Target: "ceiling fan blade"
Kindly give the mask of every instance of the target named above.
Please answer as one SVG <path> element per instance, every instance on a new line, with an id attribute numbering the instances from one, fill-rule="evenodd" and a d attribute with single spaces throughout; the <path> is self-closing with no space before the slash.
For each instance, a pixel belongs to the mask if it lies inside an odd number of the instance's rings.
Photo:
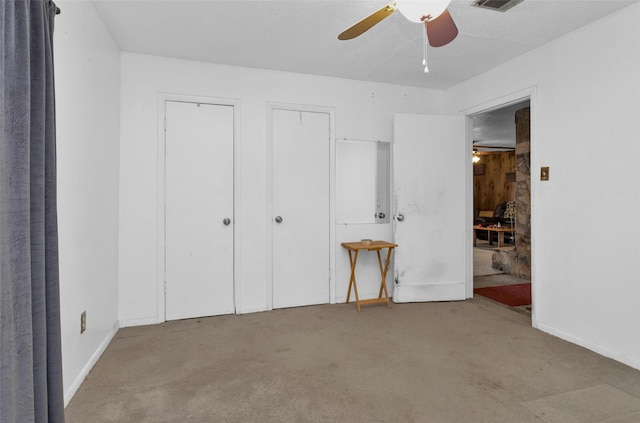
<path id="1" fill-rule="evenodd" d="M 339 40 L 347 40 L 352 39 L 362 34 L 387 17 L 394 13 L 397 9 L 394 3 L 390 3 L 372 14 L 363 19 L 341 33 L 338 37 Z"/>
<path id="2" fill-rule="evenodd" d="M 458 34 L 458 30 L 448 10 L 445 10 L 442 14 L 435 19 L 425 22 L 429 44 L 433 47 L 440 47 L 449 43 L 455 39 Z"/>

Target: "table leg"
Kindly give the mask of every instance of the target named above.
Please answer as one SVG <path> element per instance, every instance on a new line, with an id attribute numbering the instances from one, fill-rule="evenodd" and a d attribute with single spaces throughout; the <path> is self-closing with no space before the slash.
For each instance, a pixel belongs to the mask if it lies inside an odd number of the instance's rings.
<path id="1" fill-rule="evenodd" d="M 381 290 L 384 289 L 386 299 L 387 307 L 391 309 L 390 299 L 389 301 L 389 296 L 386 284 L 386 277 L 388 270 L 391 255 L 393 248 L 388 248 L 386 262 L 384 268 L 384 269 L 381 273 Z M 378 258 L 381 266 L 379 251 L 378 254 Z"/>
<path id="2" fill-rule="evenodd" d="M 503 247 L 504 245 L 504 232 L 498 232 L 498 247 Z"/>
<path id="3" fill-rule="evenodd" d="M 388 292 L 386 284 L 386 276 L 388 269 L 390 258 L 392 248 L 389 248 L 387 254 L 386 262 L 383 268 L 382 260 L 380 254 L 380 250 L 376 250 L 377 254 L 381 276 L 381 283 L 379 293 L 378 300 L 381 300 L 383 291 L 384 290 L 387 307 L 390 308 L 390 304 Z"/>
<path id="4" fill-rule="evenodd" d="M 351 269 L 349 282 L 348 293 L 346 301 L 348 304 L 350 300 L 350 296 L 353 283 L 354 275 L 354 265 L 352 255 L 352 251 L 348 249 L 348 252 L 350 264 Z"/>
<path id="5" fill-rule="evenodd" d="M 379 264 L 379 268 L 381 276 L 384 279 L 382 276 L 384 273 L 383 266 L 380 253 L 380 250 L 376 250 L 378 260 Z M 383 286 L 382 280 L 381 283 L 379 291 L 378 299 L 382 298 Z"/>
<path id="6" fill-rule="evenodd" d="M 473 229 L 473 246 L 476 246 L 477 240 L 477 229 Z"/>
<path id="7" fill-rule="evenodd" d="M 487 236 L 489 241 L 489 245 L 493 245 L 493 241 L 492 232 L 493 231 L 487 230 Z"/>
<path id="8" fill-rule="evenodd" d="M 355 270 L 359 251 L 357 249 L 354 253 L 352 258 L 352 250 L 348 250 L 351 267 L 351 272 L 348 292 L 347 299 L 346 303 L 349 303 L 352 285 L 354 290 L 356 301 L 356 307 L 358 312 L 360 312 L 360 305 L 355 276 Z"/>

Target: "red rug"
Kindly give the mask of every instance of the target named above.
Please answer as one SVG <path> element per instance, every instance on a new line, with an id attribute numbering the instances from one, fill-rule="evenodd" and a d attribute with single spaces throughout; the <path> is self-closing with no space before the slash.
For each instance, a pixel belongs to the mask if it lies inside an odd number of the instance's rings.
<path id="1" fill-rule="evenodd" d="M 479 288 L 474 289 L 474 293 L 491 299 L 510 306 L 514 306 L 531 305 L 531 283 L 524 283 L 522 284 L 508 285 L 502 286 Z"/>

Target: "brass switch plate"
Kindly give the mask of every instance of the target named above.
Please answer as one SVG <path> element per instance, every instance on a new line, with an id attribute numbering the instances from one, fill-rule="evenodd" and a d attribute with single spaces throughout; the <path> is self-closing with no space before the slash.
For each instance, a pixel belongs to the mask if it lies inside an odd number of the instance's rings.
<path id="1" fill-rule="evenodd" d="M 548 181 L 549 179 L 549 167 L 547 166 L 543 167 L 541 167 L 540 178 L 541 181 Z"/>

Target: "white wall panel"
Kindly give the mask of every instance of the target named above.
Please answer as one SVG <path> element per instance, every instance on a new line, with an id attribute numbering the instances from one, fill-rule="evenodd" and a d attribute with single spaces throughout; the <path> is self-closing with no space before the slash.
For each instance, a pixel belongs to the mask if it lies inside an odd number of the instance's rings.
<path id="1" fill-rule="evenodd" d="M 239 189 L 240 254 L 236 259 L 240 261 L 240 313 L 266 310 L 266 256 L 266 176 L 267 102 L 331 107 L 336 109 L 336 139 L 365 139 L 391 141 L 393 131 L 393 116 L 395 112 L 418 113 L 438 113 L 442 107 L 442 92 L 425 89 L 225 66 L 143 55 L 122 53 L 122 117 L 120 233 L 120 318 L 123 326 L 158 322 L 156 249 L 157 172 L 157 102 L 160 93 L 167 93 L 235 99 L 241 103 L 239 164 L 240 168 Z M 347 254 L 340 246 L 340 242 L 370 238 L 392 238 L 391 225 L 382 225 L 360 225 L 349 231 L 337 230 L 336 245 L 336 298 L 346 296 L 349 274 Z M 363 295 L 378 295 L 374 282 L 369 293 L 363 280 Z"/>
<path id="2" fill-rule="evenodd" d="M 117 329 L 118 319 L 118 217 L 120 73 L 120 52 L 103 25 L 92 4 L 86 2 L 56 1 L 63 12 L 55 18 L 54 49 L 56 86 L 58 199 L 62 343 L 65 401 L 69 401 L 92 366 L 106 347 Z M 87 330 L 80 335 L 80 314 L 87 310 Z"/>
<path id="3" fill-rule="evenodd" d="M 638 121 L 640 114 L 640 25 L 640 4 L 636 3 L 499 67 L 446 91 L 447 108 L 452 112 L 481 108 L 521 91 L 534 93 L 531 109 L 532 238 L 534 326 L 636 367 L 640 369 L 640 309 L 636 306 L 640 293 L 637 239 L 640 235 L 640 226 L 635 224 L 640 216 L 640 181 L 637 162 L 640 152 Z M 550 180 L 545 182 L 539 180 L 540 166 L 550 166 Z"/>

